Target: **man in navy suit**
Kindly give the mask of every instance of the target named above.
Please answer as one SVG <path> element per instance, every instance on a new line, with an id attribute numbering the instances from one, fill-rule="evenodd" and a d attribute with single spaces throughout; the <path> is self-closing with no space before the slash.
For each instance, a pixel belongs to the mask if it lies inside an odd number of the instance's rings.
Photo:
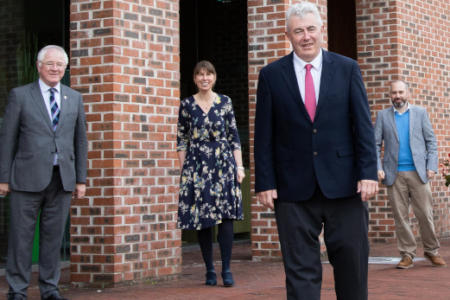
<path id="1" fill-rule="evenodd" d="M 286 276 L 287 299 L 320 299 L 322 269 L 321 269 L 319 236 L 323 227 L 328 256 L 334 270 L 337 299 L 367 299 L 368 245 L 368 213 L 366 201 L 378 192 L 376 148 L 367 97 L 358 64 L 351 59 L 322 49 L 324 28 L 317 7 L 311 3 L 303 2 L 291 6 L 287 13 L 287 36 L 293 47 L 292 53 L 266 66 L 260 71 L 257 94 L 255 130 L 255 167 L 257 200 L 264 206 L 275 209 L 277 223 Z"/>

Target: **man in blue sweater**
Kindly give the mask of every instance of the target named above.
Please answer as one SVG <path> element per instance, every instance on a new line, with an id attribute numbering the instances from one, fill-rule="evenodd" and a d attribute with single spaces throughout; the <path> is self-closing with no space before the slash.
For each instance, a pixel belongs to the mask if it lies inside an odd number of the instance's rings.
<path id="1" fill-rule="evenodd" d="M 416 254 L 416 241 L 409 223 L 409 203 L 411 203 L 415 215 L 418 221 L 424 249 L 424 256 L 431 261 L 432 265 L 438 267 L 445 267 L 446 263 L 438 253 L 439 245 L 433 222 L 432 194 L 428 181 L 436 174 L 438 166 L 437 143 L 427 112 L 424 108 L 408 104 L 409 88 L 407 83 L 399 80 L 391 83 L 391 99 L 393 106 L 379 112 L 376 120 L 375 131 L 378 159 L 378 176 L 387 187 L 388 195 L 394 217 L 399 250 L 402 258 L 396 268 L 407 269 L 413 267 L 413 260 Z M 383 163 L 381 159 L 381 151 L 384 140 L 384 152 Z"/>

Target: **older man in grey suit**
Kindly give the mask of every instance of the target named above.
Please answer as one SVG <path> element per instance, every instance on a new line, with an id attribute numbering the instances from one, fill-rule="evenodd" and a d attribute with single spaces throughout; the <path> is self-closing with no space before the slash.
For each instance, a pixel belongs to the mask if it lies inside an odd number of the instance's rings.
<path id="1" fill-rule="evenodd" d="M 387 187 L 388 194 L 394 217 L 399 250 L 402 258 L 396 268 L 407 269 L 412 267 L 417 245 L 409 223 L 409 203 L 411 203 L 420 228 L 420 232 L 424 248 L 424 254 L 431 262 L 433 266 L 446 266 L 445 262 L 437 252 L 440 246 L 435 231 L 433 221 L 432 196 L 428 180 L 434 176 L 438 167 L 437 142 L 427 113 L 424 108 L 408 104 L 409 94 L 409 88 L 407 83 L 403 81 L 393 81 L 391 85 L 391 99 L 393 106 L 379 112 L 376 120 L 375 131 L 378 159 L 378 176 Z M 383 140 L 384 142 L 384 153 L 383 164 L 380 159 Z"/>
<path id="2" fill-rule="evenodd" d="M 31 272 L 32 247 L 36 223 L 40 210 L 39 284 L 41 299 L 50 300 L 64 299 L 59 295 L 58 286 L 60 275 L 60 248 L 72 196 L 82 198 L 85 193 L 87 155 L 87 141 L 84 108 L 81 94 L 60 83 L 69 59 L 63 48 L 51 45 L 40 50 L 37 57 L 38 81 L 14 89 L 10 92 L 1 130 L 0 159 L 0 194 L 5 195 L 10 192 L 10 229 L 6 275 L 9 286 L 8 299 L 26 299 Z"/>

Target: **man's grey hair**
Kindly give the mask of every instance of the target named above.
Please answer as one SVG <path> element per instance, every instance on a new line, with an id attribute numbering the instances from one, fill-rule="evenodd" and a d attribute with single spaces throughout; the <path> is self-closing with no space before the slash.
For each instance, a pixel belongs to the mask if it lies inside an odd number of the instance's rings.
<path id="1" fill-rule="evenodd" d="M 67 66 L 69 60 L 66 51 L 62 47 L 55 45 L 48 45 L 44 47 L 38 52 L 37 59 L 37 60 L 39 63 L 43 62 L 44 59 L 47 52 L 52 49 L 55 49 L 62 53 L 64 58 L 64 62 Z"/>
<path id="2" fill-rule="evenodd" d="M 320 26 L 322 26 L 323 22 L 318 9 L 316 5 L 312 3 L 308 2 L 302 2 L 294 4 L 287 10 L 286 15 L 286 27 L 288 31 L 288 24 L 290 17 L 295 16 L 302 18 L 306 16 L 306 15 L 310 13 L 314 15 L 317 19 L 319 22 Z"/>

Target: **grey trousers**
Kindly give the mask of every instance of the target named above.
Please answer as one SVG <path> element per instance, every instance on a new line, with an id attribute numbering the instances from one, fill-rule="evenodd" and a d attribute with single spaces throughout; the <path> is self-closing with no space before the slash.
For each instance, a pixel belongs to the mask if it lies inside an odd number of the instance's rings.
<path id="1" fill-rule="evenodd" d="M 35 229 L 39 210 L 41 210 L 40 222 L 39 265 L 39 283 L 40 293 L 44 296 L 51 293 L 57 289 L 60 276 L 60 250 L 66 222 L 70 207 L 72 192 L 64 191 L 58 169 L 55 167 L 50 184 L 41 192 L 24 192 L 11 190 L 10 195 L 10 224 L 8 248 L 8 256 L 6 270 L 6 278 L 9 285 L 9 294 L 20 294 L 26 297 L 31 275 L 32 259 L 32 252 Z"/>
<path id="2" fill-rule="evenodd" d="M 388 187 L 388 196 L 393 211 L 399 252 L 402 256 L 407 255 L 413 258 L 416 256 L 416 250 L 417 246 L 415 238 L 409 222 L 409 210 L 410 202 L 419 224 L 419 229 L 424 249 L 424 252 L 436 255 L 440 246 L 439 242 L 436 235 L 433 220 L 432 196 L 429 183 L 424 184 L 420 179 L 416 171 L 399 172 L 393 185 Z"/>

